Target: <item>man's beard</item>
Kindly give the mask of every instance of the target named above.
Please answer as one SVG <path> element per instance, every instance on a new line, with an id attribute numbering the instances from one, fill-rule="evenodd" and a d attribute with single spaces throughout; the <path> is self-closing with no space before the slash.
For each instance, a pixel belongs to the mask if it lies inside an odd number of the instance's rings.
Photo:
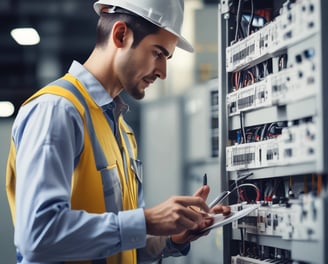
<path id="1" fill-rule="evenodd" d="M 133 89 L 129 89 L 127 90 L 129 95 L 133 97 L 134 99 L 139 100 L 143 99 L 145 95 L 145 91 L 143 90 L 139 91 L 141 90 L 137 89 L 137 87 L 133 87 Z"/>

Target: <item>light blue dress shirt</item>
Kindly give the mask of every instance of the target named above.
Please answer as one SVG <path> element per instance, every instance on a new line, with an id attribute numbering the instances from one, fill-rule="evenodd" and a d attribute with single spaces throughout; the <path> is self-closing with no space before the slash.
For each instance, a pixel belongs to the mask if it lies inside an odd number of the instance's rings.
<path id="1" fill-rule="evenodd" d="M 124 250 L 144 247 L 146 243 L 146 227 L 144 213 L 142 208 L 126 211 L 121 211 L 117 215 L 112 213 L 93 214 L 77 210 L 71 210 L 70 205 L 71 183 L 73 170 L 79 160 L 80 155 L 83 149 L 84 137 L 82 119 L 72 103 L 63 97 L 47 94 L 37 98 L 21 108 L 14 122 L 12 133 L 17 152 L 16 213 L 15 236 L 14 240 L 18 251 L 18 256 L 22 255 L 21 263 L 25 264 L 32 263 L 54 264 L 66 260 L 91 259 L 102 258 Z M 69 71 L 74 76 L 82 82 L 96 103 L 102 107 L 114 101 L 98 81 L 78 62 L 74 61 Z M 144 207 L 143 198 L 139 196 L 139 206 Z"/>

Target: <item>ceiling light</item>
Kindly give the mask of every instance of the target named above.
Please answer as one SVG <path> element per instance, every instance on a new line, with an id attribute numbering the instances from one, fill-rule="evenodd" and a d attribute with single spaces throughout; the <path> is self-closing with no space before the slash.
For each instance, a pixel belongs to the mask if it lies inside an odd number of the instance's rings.
<path id="1" fill-rule="evenodd" d="M 14 114 L 15 108 L 13 104 L 11 102 L 7 101 L 0 101 L 0 117 L 9 117 L 13 115 Z"/>
<path id="2" fill-rule="evenodd" d="M 40 37 L 37 31 L 33 28 L 16 28 L 11 31 L 11 35 L 18 44 L 23 45 L 35 45 L 39 43 L 40 41 Z"/>

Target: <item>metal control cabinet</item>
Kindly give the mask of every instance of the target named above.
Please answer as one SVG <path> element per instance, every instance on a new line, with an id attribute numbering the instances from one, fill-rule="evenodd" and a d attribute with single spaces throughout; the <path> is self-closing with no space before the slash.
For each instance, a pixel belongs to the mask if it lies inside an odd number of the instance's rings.
<path id="1" fill-rule="evenodd" d="M 327 78 L 328 45 L 326 25 L 328 25 L 328 2 L 323 0 L 271 1 L 249 0 L 221 0 L 218 7 L 219 93 L 220 102 L 219 107 L 219 174 L 222 181 L 222 191 L 245 183 L 254 185 L 258 188 L 241 188 L 229 198 L 229 203 L 245 206 L 250 203 L 257 203 L 261 206 L 248 216 L 225 227 L 223 231 L 224 252 L 223 263 L 314 263 L 323 264 L 328 263 L 327 242 L 328 233 L 326 228 L 327 216 L 327 175 L 328 169 L 327 116 L 328 82 Z"/>
<path id="2" fill-rule="evenodd" d="M 182 116 L 184 132 L 183 145 L 183 158 L 185 183 L 183 193 L 189 195 L 193 195 L 196 190 L 203 184 L 203 176 L 206 172 L 210 191 L 208 201 L 213 200 L 218 193 L 220 184 L 217 176 L 217 172 L 219 167 L 218 160 L 218 110 L 219 104 L 217 84 L 218 84 L 217 78 L 194 86 L 183 96 L 183 107 Z M 200 239 L 192 243 L 192 248 L 186 259 L 186 263 L 202 263 L 213 264 L 217 263 L 217 259 L 222 255 L 222 250 L 221 243 L 222 239 L 221 230 L 215 230 L 209 234 L 206 238 Z"/>

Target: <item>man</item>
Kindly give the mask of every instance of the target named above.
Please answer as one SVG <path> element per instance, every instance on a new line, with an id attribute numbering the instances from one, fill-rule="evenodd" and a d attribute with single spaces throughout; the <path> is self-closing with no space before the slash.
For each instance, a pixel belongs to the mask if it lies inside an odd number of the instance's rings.
<path id="1" fill-rule="evenodd" d="M 15 228 L 15 241 L 18 263 L 119 263 L 126 264 L 157 260 L 163 257 L 185 255 L 189 252 L 190 242 L 198 237 L 196 232 L 211 224 L 213 220 L 204 213 L 209 211 L 205 201 L 209 192 L 208 186 L 201 187 L 193 197 L 175 196 L 152 208 L 144 208 L 142 186 L 141 163 L 137 158 L 136 142 L 131 128 L 125 123 L 122 116 L 128 108 L 118 95 L 125 89 L 133 98 L 140 99 L 144 97 L 145 89 L 158 78 L 166 79 L 166 61 L 172 57 L 176 46 L 192 52 L 192 47 L 180 34 L 183 12 L 183 0 L 100 0 L 93 5 L 100 16 L 97 29 L 97 44 L 84 66 L 74 61 L 67 74 L 39 91 L 24 103 L 15 120 L 12 132 L 12 141 L 7 170 L 7 192 Z M 217 206 L 211 211 L 229 213 L 229 208 Z"/>

